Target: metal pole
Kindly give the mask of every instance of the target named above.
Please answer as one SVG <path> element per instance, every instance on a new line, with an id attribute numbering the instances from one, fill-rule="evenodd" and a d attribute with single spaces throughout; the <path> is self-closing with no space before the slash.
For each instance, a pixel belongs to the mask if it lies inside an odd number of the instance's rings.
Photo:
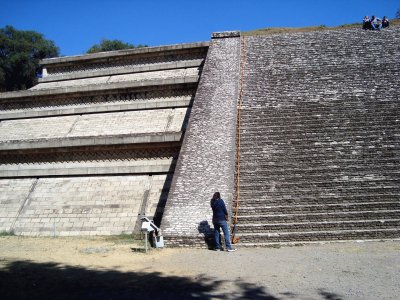
<path id="1" fill-rule="evenodd" d="M 148 234 L 146 230 L 145 235 L 145 253 L 149 252 L 148 251 Z"/>

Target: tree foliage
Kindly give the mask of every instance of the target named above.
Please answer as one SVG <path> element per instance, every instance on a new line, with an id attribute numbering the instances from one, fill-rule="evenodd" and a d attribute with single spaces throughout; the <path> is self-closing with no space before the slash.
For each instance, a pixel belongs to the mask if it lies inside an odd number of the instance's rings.
<path id="1" fill-rule="evenodd" d="M 43 35 L 34 31 L 21 31 L 16 29 L 11 26 L 0 28 L 0 91 L 10 91 L 30 88 L 37 83 L 36 73 L 40 71 L 39 62 L 41 59 L 59 56 L 59 50 L 52 40 L 46 40 Z"/>
<path id="2" fill-rule="evenodd" d="M 118 50 L 127 49 L 138 48 L 147 47 L 147 45 L 139 45 L 135 46 L 135 45 L 118 40 L 112 40 L 104 39 L 98 44 L 96 44 L 87 50 L 87 53 L 94 53 L 101 52 Z"/>

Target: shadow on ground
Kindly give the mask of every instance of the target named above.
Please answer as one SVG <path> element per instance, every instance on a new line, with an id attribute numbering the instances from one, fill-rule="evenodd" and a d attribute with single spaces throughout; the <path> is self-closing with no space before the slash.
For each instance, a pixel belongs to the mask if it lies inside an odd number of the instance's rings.
<path id="1" fill-rule="evenodd" d="M 158 272 L 149 273 L 143 272 L 122 272 L 111 270 L 93 270 L 72 266 L 66 266 L 53 263 L 37 263 L 29 261 L 2 261 L 0 272 L 0 298 L 5 299 L 121 299 L 224 299 L 238 298 L 243 299 L 279 299 L 267 293 L 263 287 L 241 281 L 235 282 L 233 288 L 234 292 L 225 290 L 220 286 L 225 283 L 202 275 L 194 278 L 164 275 Z"/>

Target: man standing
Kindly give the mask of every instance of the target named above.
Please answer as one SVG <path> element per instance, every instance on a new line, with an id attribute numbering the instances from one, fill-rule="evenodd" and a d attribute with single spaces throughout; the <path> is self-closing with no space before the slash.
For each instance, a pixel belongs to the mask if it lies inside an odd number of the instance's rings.
<path id="1" fill-rule="evenodd" d="M 213 211 L 213 217 L 212 221 L 214 226 L 214 230 L 215 250 L 218 251 L 224 251 L 220 242 L 220 229 L 222 228 L 223 233 L 225 241 L 225 245 L 228 252 L 233 252 L 237 249 L 233 249 L 230 242 L 229 227 L 227 222 L 228 218 L 228 213 L 224 201 L 222 200 L 219 192 L 215 192 L 211 200 L 210 204 Z"/>

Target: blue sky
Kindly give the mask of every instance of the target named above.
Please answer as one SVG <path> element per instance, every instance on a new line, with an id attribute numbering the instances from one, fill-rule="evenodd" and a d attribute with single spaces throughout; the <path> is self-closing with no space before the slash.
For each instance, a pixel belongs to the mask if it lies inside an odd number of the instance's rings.
<path id="1" fill-rule="evenodd" d="M 199 1 L 183 0 L 170 1 L 166 0 L 144 0 L 140 1 L 130 0 L 60 0 L 0 0 L 0 27 L 10 25 L 20 30 L 34 30 L 43 34 L 48 39 L 53 40 L 60 49 L 61 55 L 76 55 L 84 53 L 94 44 L 99 42 L 102 38 L 117 39 L 134 44 L 145 44 L 152 46 L 201 41 L 208 41 L 212 32 L 230 30 L 238 30 L 245 31 L 269 27 L 299 27 L 320 25 L 333 26 L 349 23 L 360 22 L 364 15 L 372 15 L 394 17 L 397 10 L 400 6 L 400 0 L 241 0 L 203 0 Z"/>

